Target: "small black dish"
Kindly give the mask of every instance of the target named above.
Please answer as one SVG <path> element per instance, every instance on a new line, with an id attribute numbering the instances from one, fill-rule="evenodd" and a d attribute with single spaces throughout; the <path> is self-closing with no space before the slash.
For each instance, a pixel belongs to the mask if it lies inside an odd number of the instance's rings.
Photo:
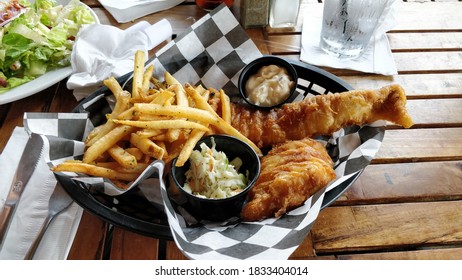
<path id="1" fill-rule="evenodd" d="M 171 170 L 170 174 L 175 185 L 186 198 L 188 204 L 184 207 L 197 219 L 201 219 L 218 222 L 223 221 L 235 216 L 239 217 L 242 207 L 245 202 L 247 193 L 253 186 L 259 177 L 260 171 L 260 161 L 258 156 L 254 150 L 246 143 L 234 137 L 226 135 L 209 135 L 199 140 L 194 149 L 199 151 L 201 143 L 205 143 L 208 147 L 212 147 L 212 137 L 216 145 L 216 150 L 224 152 L 230 161 L 237 157 L 241 159 L 243 163 L 238 172 L 246 174 L 248 170 L 248 184 L 242 191 L 235 195 L 227 198 L 219 199 L 214 199 L 202 198 L 190 193 L 183 189 L 186 177 L 185 174 L 190 167 L 189 160 L 181 167 L 175 167 L 176 157 L 172 162 Z"/>
<path id="2" fill-rule="evenodd" d="M 244 67 L 240 74 L 238 82 L 238 86 L 239 92 L 242 98 L 250 105 L 256 108 L 261 109 L 270 109 L 281 105 L 294 99 L 296 91 L 298 80 L 298 74 L 296 70 L 293 65 L 286 60 L 282 58 L 275 56 L 267 55 L 254 60 Z M 275 65 L 286 69 L 288 74 L 292 79 L 294 83 L 287 98 L 278 103 L 267 106 L 259 105 L 252 103 L 249 99 L 245 89 L 246 83 L 249 78 L 253 75 L 255 75 L 263 66 Z"/>

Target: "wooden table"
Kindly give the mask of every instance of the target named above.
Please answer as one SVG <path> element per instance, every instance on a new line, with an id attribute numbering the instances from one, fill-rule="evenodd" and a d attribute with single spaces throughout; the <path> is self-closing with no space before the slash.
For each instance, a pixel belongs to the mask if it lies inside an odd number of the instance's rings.
<path id="1" fill-rule="evenodd" d="M 291 259 L 462 259 L 462 19 L 462 2 L 454 0 L 418 1 L 408 1 L 398 2 L 397 19 L 398 23 L 388 35 L 399 74 L 392 76 L 383 76 L 338 69 L 323 68 L 342 78 L 356 88 L 376 88 L 393 83 L 399 83 L 407 90 L 408 108 L 416 124 L 410 129 L 403 129 L 391 125 L 387 127 L 384 140 L 377 156 L 355 183 L 334 203 L 321 212 L 310 233 L 298 249 L 292 254 Z M 68 259 L 185 259 L 173 241 L 159 240 L 109 225 L 96 216 L 84 211 L 83 216 Z M 35 95 L 9 104 L 0 105 L 0 152 L 2 151 L 15 126 L 22 126 L 24 112 L 69 112 L 78 104 L 63 81 Z M 303 0 L 298 26 L 294 29 L 274 30 L 268 28 L 246 29 L 249 35 L 258 46 L 261 52 L 298 60 L 300 53 L 301 27 L 303 17 L 322 12 L 322 1 Z M 153 23 L 163 18 L 169 19 L 177 35 L 205 13 L 194 5 L 190 0 L 172 9 L 147 16 L 143 19 Z M 93 8 L 103 24 L 110 24 L 124 29 L 134 23 L 118 24 L 96 0 L 84 1 Z M 233 9 L 238 17 L 238 7 Z"/>

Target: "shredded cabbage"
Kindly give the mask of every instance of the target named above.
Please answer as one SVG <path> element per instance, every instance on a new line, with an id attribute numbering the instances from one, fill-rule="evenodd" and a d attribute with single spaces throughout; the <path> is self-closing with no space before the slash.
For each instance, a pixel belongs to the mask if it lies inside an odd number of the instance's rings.
<path id="1" fill-rule="evenodd" d="M 28 82 L 41 75 L 53 69 L 64 67 L 70 65 L 70 56 L 75 38 L 80 28 L 83 24 L 90 24 L 96 22 L 90 12 L 85 6 L 81 5 L 79 0 L 71 0 L 66 6 L 58 5 L 55 0 L 38 0 L 32 5 L 25 1 L 19 1 L 22 5 L 27 7 L 25 12 L 10 22 L 0 29 L 0 93 L 8 91 L 12 88 Z"/>
<path id="2" fill-rule="evenodd" d="M 212 137 L 212 147 L 210 148 L 204 143 L 200 144 L 201 151 L 194 150 L 189 159 L 191 165 L 190 169 L 186 172 L 186 181 L 183 188 L 188 192 L 200 197 L 218 199 L 230 197 L 240 192 L 246 187 L 248 179 L 244 174 L 237 172 L 242 165 L 242 160 L 238 157 L 229 162 L 225 153 L 216 150 L 216 144 Z"/>

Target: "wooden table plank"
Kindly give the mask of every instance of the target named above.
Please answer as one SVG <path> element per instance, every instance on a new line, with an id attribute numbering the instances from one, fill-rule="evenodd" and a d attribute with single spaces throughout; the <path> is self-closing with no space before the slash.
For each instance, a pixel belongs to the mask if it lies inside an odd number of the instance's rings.
<path id="1" fill-rule="evenodd" d="M 399 31 L 420 30 L 418 31 L 427 30 L 462 30 L 462 21 L 457 17 L 452 15 L 462 14 L 462 6 L 459 1 L 453 0 L 455 1 L 445 2 L 440 1 L 434 2 L 426 2 L 422 1 L 410 3 L 398 1 L 397 6 L 396 13 L 397 25 L 392 29 Z"/>
<path id="2" fill-rule="evenodd" d="M 73 245 L 69 253 L 68 258 L 70 260 L 100 260 L 104 258 L 106 239 L 107 238 L 106 234 L 109 226 L 98 217 L 88 212 L 84 211 L 75 237 Z"/>
<path id="3" fill-rule="evenodd" d="M 374 75 L 369 74 L 361 75 L 342 76 L 340 77 L 350 84 L 355 88 L 371 89 L 378 88 L 389 84 L 396 83 L 402 85 L 406 92 L 408 99 L 413 99 L 417 98 L 421 99 L 432 98 L 449 98 L 453 97 L 458 98 L 462 97 L 462 73 L 451 73 L 447 74 L 414 74 L 390 76 Z"/>
<path id="4" fill-rule="evenodd" d="M 462 99 L 457 99 L 436 99 L 414 100 L 409 100 L 406 106 L 415 124 L 412 128 L 421 127 L 439 127 L 462 126 Z"/>
<path id="5" fill-rule="evenodd" d="M 428 73 L 462 72 L 462 51 L 452 52 L 442 51 L 440 52 L 402 52 L 394 53 L 393 56 L 399 73 L 406 74 L 419 73 L 423 73 L 430 72 Z"/>
<path id="6" fill-rule="evenodd" d="M 438 162 L 402 163 L 394 164 L 373 164 L 368 166 L 358 179 L 333 205 L 348 205 L 371 204 L 394 203 L 419 202 L 432 201 L 455 200 L 462 200 L 462 161 L 440 161 Z"/>
<path id="7" fill-rule="evenodd" d="M 55 93 L 55 95 L 48 110 L 50 112 L 72 112 L 74 109 L 78 104 L 78 102 L 74 96 L 72 90 L 67 89 L 67 79 L 66 79 L 57 84 L 58 87 Z"/>
<path id="8" fill-rule="evenodd" d="M 179 249 L 173 241 L 167 241 L 166 255 L 166 259 L 169 260 L 186 260 L 188 259 Z"/>
<path id="9" fill-rule="evenodd" d="M 409 129 L 387 130 L 383 141 L 379 150 L 373 162 L 376 163 L 391 163 L 425 161 L 432 161 L 461 160 L 462 158 L 462 132 L 462 128 L 458 128 L 430 129 Z"/>
<path id="10" fill-rule="evenodd" d="M 462 245 L 462 201 L 447 201 L 441 202 L 408 203 L 376 205 L 329 207 L 321 212 L 312 229 L 314 247 L 317 254 L 331 254 L 337 252 L 359 252 L 394 250 L 406 248 L 411 249 L 424 248 L 434 246 Z"/>
<path id="11" fill-rule="evenodd" d="M 121 228 L 115 227 L 112 238 L 112 243 L 110 257 L 111 260 L 153 260 L 158 259 L 158 240 L 154 238 L 146 236 L 141 235 Z"/>
<path id="12" fill-rule="evenodd" d="M 458 73 L 462 73 L 462 51 L 458 52 L 450 51 L 452 52 L 441 51 L 443 52 L 420 52 L 416 53 L 408 52 L 402 52 L 394 53 L 393 56 L 398 70 L 398 74 L 402 75 L 413 74 L 437 74 Z M 357 76 L 361 74 L 360 72 L 346 69 L 338 69 L 330 67 L 320 67 L 337 76 Z M 279 54 L 282 58 L 299 61 L 300 57 L 300 54 Z"/>
<path id="13" fill-rule="evenodd" d="M 462 248 L 446 248 L 444 249 L 429 249 L 413 251 L 409 251 L 389 252 L 381 253 L 361 254 L 341 255 L 337 256 L 337 259 L 344 260 L 462 260 Z"/>
<path id="14" fill-rule="evenodd" d="M 426 50 L 432 50 L 449 49 L 457 51 L 462 49 L 462 32 L 433 32 L 423 33 L 417 32 L 415 33 L 388 33 L 388 37 L 390 46 L 394 52 L 400 51 L 419 50 L 419 51 Z"/>

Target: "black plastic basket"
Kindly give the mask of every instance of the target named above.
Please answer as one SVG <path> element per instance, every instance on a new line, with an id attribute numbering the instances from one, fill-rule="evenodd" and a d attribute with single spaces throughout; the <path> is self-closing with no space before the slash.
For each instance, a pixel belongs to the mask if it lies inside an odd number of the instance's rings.
<path id="1" fill-rule="evenodd" d="M 78 186 L 72 180 L 63 177 L 57 176 L 62 185 L 78 204 L 88 211 L 100 217 L 104 220 L 117 226 L 131 230 L 135 232 L 159 238 L 172 239 L 171 232 L 165 214 L 159 209 L 154 208 L 150 202 L 135 191 L 130 191 L 122 195 L 115 197 L 97 192 L 91 192 L 84 188 Z M 299 77 L 297 90 L 298 94 L 294 100 L 300 100 L 313 95 L 342 92 L 353 89 L 350 85 L 334 75 L 317 67 L 296 61 L 290 61 L 296 69 Z M 103 87 L 80 102 L 73 112 L 88 113 L 91 121 L 95 126 L 101 124 L 106 121 L 105 115 L 112 110 L 110 105 L 114 100 L 111 92 L 107 87 Z M 339 187 L 327 192 L 323 201 L 322 208 L 326 207 L 336 200 L 356 179 L 360 174 L 360 173 L 350 178 Z M 131 77 L 132 73 L 129 73 L 117 79 L 120 84 L 125 84 Z"/>

